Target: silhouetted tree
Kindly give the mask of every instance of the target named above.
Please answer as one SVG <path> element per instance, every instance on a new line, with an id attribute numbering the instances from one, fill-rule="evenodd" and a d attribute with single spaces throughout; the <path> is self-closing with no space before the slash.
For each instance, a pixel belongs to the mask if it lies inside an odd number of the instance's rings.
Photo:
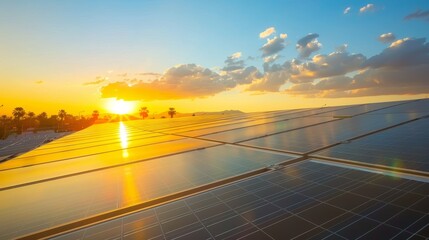
<path id="1" fill-rule="evenodd" d="M 99 116 L 99 111 L 98 110 L 94 110 L 92 113 L 92 117 L 94 121 L 98 120 Z"/>
<path id="2" fill-rule="evenodd" d="M 16 122 L 17 132 L 19 134 L 21 134 L 23 130 L 23 124 L 21 122 L 21 118 L 25 116 L 26 112 L 25 111 L 22 107 L 17 107 L 13 110 L 12 114 L 14 117 Z"/>
<path id="3" fill-rule="evenodd" d="M 6 115 L 2 115 L 1 117 L 0 130 L 0 139 L 6 139 L 9 133 L 9 123 L 8 119 L 9 120 L 7 116 Z"/>
<path id="4" fill-rule="evenodd" d="M 176 112 L 175 108 L 170 107 L 168 113 L 169 114 L 172 119 L 173 117 L 176 113 Z"/>
<path id="5" fill-rule="evenodd" d="M 148 107 L 141 107 L 140 110 L 140 115 L 144 120 L 147 116 L 148 118 L 149 110 L 146 108 Z"/>
<path id="6" fill-rule="evenodd" d="M 26 128 L 31 127 L 35 127 L 35 113 L 30 111 L 30 112 L 27 113 L 28 119 L 26 119 Z"/>
<path id="7" fill-rule="evenodd" d="M 58 112 L 58 116 L 62 122 L 64 120 L 67 114 L 67 112 L 63 109 L 62 109 Z"/>
<path id="8" fill-rule="evenodd" d="M 58 116 L 60 119 L 58 126 L 57 131 L 59 131 L 63 130 L 64 122 L 65 117 L 66 119 L 67 113 L 64 109 L 62 109 L 58 112 Z"/>
<path id="9" fill-rule="evenodd" d="M 40 113 L 37 117 L 40 121 L 44 121 L 44 120 L 48 119 L 48 116 L 46 112 L 44 112 Z"/>
<path id="10" fill-rule="evenodd" d="M 17 107 L 13 110 L 12 115 L 16 118 L 14 119 L 20 120 L 21 118 L 25 116 L 26 112 L 25 111 L 22 107 Z"/>

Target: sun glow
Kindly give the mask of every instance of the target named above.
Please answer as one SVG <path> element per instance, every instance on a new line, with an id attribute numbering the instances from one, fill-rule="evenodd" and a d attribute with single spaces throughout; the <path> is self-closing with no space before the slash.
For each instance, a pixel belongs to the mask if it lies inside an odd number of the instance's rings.
<path id="1" fill-rule="evenodd" d="M 120 100 L 112 99 L 106 103 L 106 107 L 109 112 L 116 114 L 129 114 L 136 110 L 136 106 L 135 102 L 131 101 L 125 101 L 121 99 Z"/>

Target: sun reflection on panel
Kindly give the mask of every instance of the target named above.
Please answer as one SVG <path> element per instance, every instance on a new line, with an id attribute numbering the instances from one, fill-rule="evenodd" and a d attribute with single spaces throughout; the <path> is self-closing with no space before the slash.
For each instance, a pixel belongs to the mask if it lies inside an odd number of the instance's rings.
<path id="1" fill-rule="evenodd" d="M 127 149 L 128 147 L 128 132 L 125 125 L 124 126 L 123 122 L 120 122 L 119 129 L 119 133 L 121 144 L 122 150 L 122 154 L 123 158 L 128 158 L 129 154 Z"/>
<path id="2" fill-rule="evenodd" d="M 130 167 L 126 167 L 124 170 L 124 185 L 123 200 L 122 205 L 124 206 L 128 206 L 136 203 L 140 201 L 140 194 L 133 171 Z"/>

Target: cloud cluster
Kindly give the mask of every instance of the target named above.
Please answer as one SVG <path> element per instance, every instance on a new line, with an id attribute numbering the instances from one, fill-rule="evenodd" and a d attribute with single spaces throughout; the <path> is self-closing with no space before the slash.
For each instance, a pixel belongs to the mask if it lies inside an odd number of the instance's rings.
<path id="1" fill-rule="evenodd" d="M 107 84 L 101 88 L 102 97 L 113 97 L 126 100 L 161 100 L 193 98 L 201 98 L 209 96 L 241 86 L 247 91 L 262 92 L 284 92 L 288 94 L 310 97 L 327 97 L 331 98 L 368 96 L 388 94 L 408 94 L 429 93 L 429 44 L 425 38 L 405 38 L 397 40 L 393 33 L 386 33 L 379 36 L 378 40 L 389 45 L 379 53 L 373 56 L 367 57 L 359 53 L 349 53 L 347 43 L 340 46 L 334 51 L 328 54 L 313 54 L 322 47 L 318 40 L 319 34 L 311 33 L 299 39 L 296 44 L 298 58 L 284 61 L 280 64 L 280 53 L 286 46 L 286 34 L 273 35 L 276 31 L 272 26 L 259 34 L 260 38 L 265 38 L 266 42 L 261 48 L 263 63 L 262 70 L 246 64 L 249 58 L 243 58 L 241 52 L 234 53 L 227 57 L 223 66 L 214 70 L 194 64 L 182 64 L 167 69 L 163 74 L 153 73 L 141 73 L 136 75 L 156 77 L 152 81 L 134 79 L 130 81 L 125 79 Z M 83 83 L 89 85 L 105 83 L 107 78 L 98 77 L 96 81 Z M 369 11 L 372 7 L 367 5 L 365 11 Z"/>
<path id="2" fill-rule="evenodd" d="M 311 33 L 298 40 L 297 44 L 296 45 L 296 49 L 298 50 L 300 59 L 301 58 L 307 58 L 314 52 L 318 51 L 322 46 L 322 44 L 318 42 L 317 37 L 319 37 L 319 34 L 315 33 Z"/>
<path id="3" fill-rule="evenodd" d="M 202 67 L 195 64 L 182 64 L 169 69 L 157 80 L 150 82 L 139 82 L 134 85 L 130 85 L 125 82 L 118 82 L 109 84 L 101 89 L 102 97 L 106 98 L 115 97 L 119 99 L 130 100 L 161 100 L 172 99 L 193 98 L 209 96 L 232 88 L 236 86 L 235 82 L 229 78 L 220 75 L 207 68 Z"/>
<path id="4" fill-rule="evenodd" d="M 375 68 L 385 67 L 396 68 L 402 68 L 408 66 L 419 65 L 429 63 L 429 43 L 427 43 L 425 38 L 413 39 L 408 38 L 404 38 L 396 41 L 391 44 L 388 48 L 384 49 L 381 53 L 374 56 L 370 58 L 366 61 L 365 66 Z"/>
<path id="5" fill-rule="evenodd" d="M 284 49 L 285 47 L 285 40 L 287 37 L 287 35 L 285 34 L 280 34 L 280 36 L 275 36 L 275 37 L 271 39 L 267 39 L 267 41 L 260 49 L 261 52 L 262 50 L 262 57 L 266 57 L 277 53 Z"/>
<path id="6" fill-rule="evenodd" d="M 398 94 L 417 94 L 429 92 L 429 81 L 427 77 L 429 73 L 429 45 L 424 38 L 418 39 L 413 39 L 408 38 L 397 40 L 379 54 L 367 59 L 361 66 L 357 74 L 353 76 L 341 75 L 323 78 L 319 81 L 307 82 L 294 85 L 284 92 L 295 95 L 303 95 L 309 97 L 329 97 L 333 98 L 344 97 L 353 97 Z"/>
<path id="7" fill-rule="evenodd" d="M 244 67 L 244 60 L 240 60 L 242 53 L 240 52 L 236 52 L 230 56 L 229 55 L 225 61 L 225 65 L 222 70 L 225 71 L 232 71 L 236 70 L 241 69 Z"/>
<path id="8" fill-rule="evenodd" d="M 312 82 L 316 79 L 341 75 L 361 69 L 367 58 L 361 54 L 351 54 L 345 51 L 340 52 L 336 51 L 327 55 L 323 54 L 316 55 L 310 60 L 305 62 L 295 59 L 287 61 L 282 64 L 273 64 L 271 65 L 267 63 L 264 64 L 264 73 L 263 77 L 249 87 L 248 90 L 253 91 L 259 91 L 274 92 L 279 91 L 281 86 L 288 82 L 295 84 L 299 84 Z"/>
<path id="9" fill-rule="evenodd" d="M 406 20 L 419 19 L 429 22 L 429 10 L 424 11 L 420 10 L 416 10 L 418 11 L 411 13 L 403 18 Z"/>
<path id="10" fill-rule="evenodd" d="M 359 12 L 362 13 L 373 11 L 375 10 L 375 5 L 373 4 L 368 4 L 364 6 L 359 9 Z"/>

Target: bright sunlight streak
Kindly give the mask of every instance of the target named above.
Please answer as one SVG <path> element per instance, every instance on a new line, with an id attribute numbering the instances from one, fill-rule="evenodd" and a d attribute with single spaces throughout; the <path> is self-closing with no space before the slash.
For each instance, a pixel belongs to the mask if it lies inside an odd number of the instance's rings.
<path id="1" fill-rule="evenodd" d="M 136 110 L 136 103 L 132 101 L 126 101 L 122 100 L 110 99 L 110 100 L 106 102 L 106 109 L 110 112 L 116 114 L 129 114 Z"/>

